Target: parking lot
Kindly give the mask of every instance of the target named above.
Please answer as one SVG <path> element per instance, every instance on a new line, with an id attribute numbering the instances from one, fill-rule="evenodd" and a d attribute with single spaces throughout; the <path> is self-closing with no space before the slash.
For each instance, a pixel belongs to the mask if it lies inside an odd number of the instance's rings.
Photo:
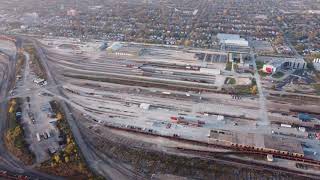
<path id="1" fill-rule="evenodd" d="M 36 162 L 39 163 L 43 162 L 49 158 L 49 152 L 53 153 L 54 152 L 59 149 L 59 132 L 55 125 L 56 119 L 52 118 L 55 114 L 53 113 L 49 102 L 52 100 L 52 97 L 48 96 L 44 93 L 40 91 L 46 87 L 45 81 L 36 81 L 40 78 L 34 72 L 32 67 L 30 61 L 29 57 L 27 57 L 24 70 L 21 74 L 21 78 L 17 79 L 16 87 L 14 89 L 11 93 L 13 97 L 17 95 L 22 98 L 23 102 L 21 109 L 22 109 L 22 114 L 21 123 L 24 129 L 25 134 L 25 138 L 27 142 L 30 146 L 30 150 L 35 154 Z"/>

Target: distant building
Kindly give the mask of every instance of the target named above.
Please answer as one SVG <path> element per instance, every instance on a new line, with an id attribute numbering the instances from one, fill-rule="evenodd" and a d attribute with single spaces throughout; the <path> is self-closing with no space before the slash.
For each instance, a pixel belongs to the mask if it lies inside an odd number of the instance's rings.
<path id="1" fill-rule="evenodd" d="M 75 9 L 71 9 L 67 11 L 67 15 L 70 16 L 76 16 L 78 14 L 76 10 Z"/>
<path id="2" fill-rule="evenodd" d="M 263 67 L 263 71 L 266 73 L 274 73 L 282 69 L 305 69 L 306 67 L 306 63 L 303 58 L 282 58 L 276 59 L 278 58 L 274 58 L 274 59 L 270 61 L 266 64 Z"/>
<path id="3" fill-rule="evenodd" d="M 217 35 L 217 39 L 218 38 L 220 43 L 222 43 L 226 40 L 235 40 L 240 39 L 240 35 L 236 34 L 232 34 L 218 33 Z"/>
<path id="4" fill-rule="evenodd" d="M 143 50 L 142 48 L 127 46 L 129 45 L 122 44 L 119 42 L 114 42 L 106 49 L 109 54 L 119 56 L 140 56 L 142 54 Z"/>
<path id="5" fill-rule="evenodd" d="M 237 34 L 232 34 L 218 33 L 217 36 L 217 38 L 221 47 L 221 49 L 227 52 L 228 52 L 228 61 L 231 62 L 237 62 L 244 63 L 244 61 L 246 58 L 247 60 L 249 55 L 250 49 L 248 41 L 243 38 L 239 37 L 241 36 Z"/>
<path id="6" fill-rule="evenodd" d="M 263 72 L 271 74 L 272 73 L 276 72 L 278 69 L 279 68 L 281 67 L 283 62 L 279 61 L 273 61 L 268 63 L 264 65 L 263 66 Z"/>
<path id="7" fill-rule="evenodd" d="M 236 46 L 247 47 L 249 46 L 248 41 L 245 40 L 241 38 L 240 39 L 232 40 L 234 39 L 228 40 L 228 39 L 224 41 L 225 45 L 228 46 Z"/>
<path id="8" fill-rule="evenodd" d="M 243 38 L 240 37 L 240 35 L 234 34 L 229 34 L 219 33 L 218 32 L 217 37 L 219 41 L 220 45 L 231 46 L 250 47 L 249 46 L 249 45 L 248 41 Z"/>
<path id="9" fill-rule="evenodd" d="M 320 71 L 320 58 L 316 58 L 313 60 L 313 64 L 316 70 L 319 71 Z"/>

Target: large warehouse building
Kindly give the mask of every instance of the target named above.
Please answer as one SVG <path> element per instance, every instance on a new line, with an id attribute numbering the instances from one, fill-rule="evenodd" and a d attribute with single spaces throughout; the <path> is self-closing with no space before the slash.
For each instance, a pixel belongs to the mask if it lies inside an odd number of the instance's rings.
<path id="1" fill-rule="evenodd" d="M 228 52 L 228 58 L 230 62 L 234 62 L 232 61 L 243 63 L 245 58 L 246 59 L 249 56 L 250 48 L 248 41 L 243 38 L 239 37 L 241 36 L 237 34 L 232 34 L 218 33 L 217 36 L 217 38 L 221 47 L 221 49 L 227 52 Z"/>
<path id="2" fill-rule="evenodd" d="M 218 33 L 217 36 L 220 45 L 231 46 L 248 47 L 249 47 L 249 45 L 248 41 L 243 38 L 240 37 L 240 35 L 234 34 L 228 34 L 222 33 Z"/>

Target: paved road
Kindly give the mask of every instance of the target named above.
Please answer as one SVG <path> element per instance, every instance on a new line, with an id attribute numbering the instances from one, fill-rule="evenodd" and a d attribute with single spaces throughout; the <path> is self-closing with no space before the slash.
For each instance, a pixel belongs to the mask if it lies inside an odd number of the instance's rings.
<path id="1" fill-rule="evenodd" d="M 29 69 L 30 69 L 29 63 L 30 59 L 30 57 L 28 53 L 27 52 L 23 52 L 23 53 L 25 57 L 25 66 L 24 73 L 23 78 L 24 76 L 23 80 L 23 84 L 27 83 L 26 82 L 26 80 L 30 71 Z"/>
<path id="2" fill-rule="evenodd" d="M 259 95 L 259 101 L 260 111 L 260 115 L 261 121 L 258 122 L 258 124 L 264 127 L 270 125 L 270 122 L 268 118 L 266 104 L 266 100 L 265 96 L 263 92 L 263 88 L 261 82 L 260 76 L 258 72 L 256 63 L 255 56 L 253 52 L 251 52 L 251 58 L 253 62 L 253 64 L 255 68 L 255 72 L 254 76 L 256 80 L 257 87 Z"/>
<path id="3" fill-rule="evenodd" d="M 86 141 L 85 140 L 81 133 L 81 129 L 79 129 L 78 124 L 73 115 L 70 108 L 66 103 L 62 101 L 61 104 L 62 108 L 64 109 L 66 118 L 69 124 L 73 134 L 76 142 L 80 149 L 83 155 L 85 160 L 90 168 L 95 172 L 103 176 L 108 179 L 112 179 L 123 180 L 132 179 L 133 175 L 131 171 L 124 167 L 119 167 L 117 163 L 110 158 L 102 158 L 101 152 L 96 151 L 93 147 L 90 142 Z M 42 65 L 43 65 L 47 75 L 47 80 L 49 85 L 53 87 L 58 84 L 55 78 L 52 74 L 47 62 L 47 57 L 38 41 L 33 40 L 33 44 L 34 44 L 37 52 L 38 52 Z M 56 87 L 58 88 L 52 89 L 53 93 L 60 95 L 63 97 L 65 96 L 59 86 Z"/>
<path id="4" fill-rule="evenodd" d="M 1 108 L 0 115 L 0 137 L 1 135 L 0 142 L 0 169 L 6 170 L 12 172 L 10 173 L 14 173 L 21 174 L 22 173 L 34 179 L 36 178 L 41 179 L 63 179 L 58 177 L 45 174 L 34 170 L 28 167 L 23 165 L 18 159 L 10 154 L 5 147 L 3 139 L 4 133 L 8 127 L 6 110 L 8 105 L 6 101 L 1 101 L 0 104 L 0 110 Z M 0 88 L 0 99 L 7 99 L 8 95 L 8 91 L 15 81 L 15 65 L 17 61 L 17 57 L 18 56 L 14 55 L 12 56 L 8 56 L 10 57 L 8 67 L 6 73 L 6 78 L 2 80 Z M 16 43 L 17 47 L 21 47 L 21 42 L 18 38 L 17 45 Z"/>
<path id="5" fill-rule="evenodd" d="M 19 172 L 23 172 L 23 170 L 20 165 L 9 153 L 8 154 L 4 145 L 3 137 L 8 125 L 7 124 L 7 117 L 6 113 L 7 105 L 7 101 L 3 101 L 5 102 L 0 102 L 0 129 L 1 133 L 0 148 L 0 155 L 3 161 L 6 166 L 16 170 Z M 12 56 L 10 56 L 7 68 L 5 72 L 5 76 L 1 83 L 0 90 L 0 99 L 5 99 L 8 95 L 8 91 L 10 87 L 10 83 L 11 81 L 12 83 L 13 79 L 12 73 L 13 74 L 15 70 L 15 66 L 16 58 Z"/>

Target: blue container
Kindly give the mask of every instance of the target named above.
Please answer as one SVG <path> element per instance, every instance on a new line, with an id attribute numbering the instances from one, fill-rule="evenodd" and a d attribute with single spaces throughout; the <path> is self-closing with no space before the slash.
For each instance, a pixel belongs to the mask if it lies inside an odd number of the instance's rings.
<path id="1" fill-rule="evenodd" d="M 312 118 L 309 114 L 303 113 L 299 113 L 298 115 L 299 119 L 305 122 L 306 121 L 310 121 Z"/>

